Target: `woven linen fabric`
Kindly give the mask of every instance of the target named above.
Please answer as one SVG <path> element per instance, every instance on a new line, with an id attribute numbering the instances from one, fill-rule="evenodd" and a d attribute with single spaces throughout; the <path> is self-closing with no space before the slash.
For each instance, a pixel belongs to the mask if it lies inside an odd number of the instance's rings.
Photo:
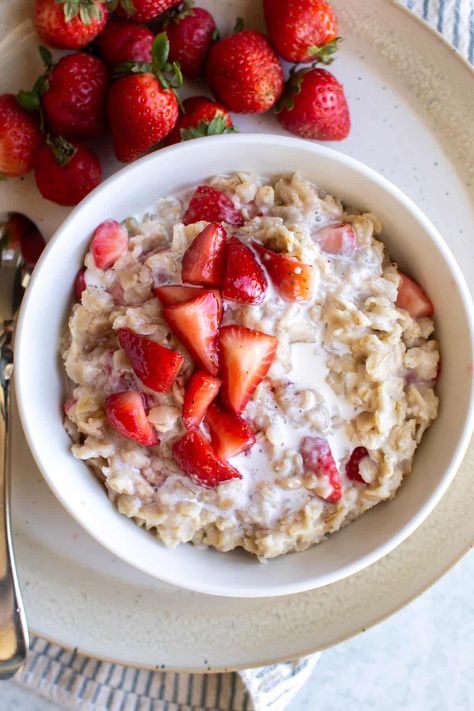
<path id="1" fill-rule="evenodd" d="M 320 655 L 316 654 L 297 660 L 234 673 L 200 675 L 138 669 L 92 659 L 34 637 L 26 666 L 16 677 L 17 684 L 34 690 L 65 709 L 79 711 L 283 711 L 309 677 L 316 665 Z M 404 4 L 446 37 L 467 60 L 474 64 L 474 0 L 405 0 Z"/>

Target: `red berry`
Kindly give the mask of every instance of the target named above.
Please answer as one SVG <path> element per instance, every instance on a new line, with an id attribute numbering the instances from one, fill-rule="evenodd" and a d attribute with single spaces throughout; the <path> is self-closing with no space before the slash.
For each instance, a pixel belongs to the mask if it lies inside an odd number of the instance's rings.
<path id="1" fill-rule="evenodd" d="M 108 13 L 104 3 L 99 0 L 35 0 L 35 22 L 37 33 L 44 42 L 52 47 L 68 49 L 79 49 L 91 43 L 104 27 L 107 21 Z"/>
<path id="2" fill-rule="evenodd" d="M 350 129 L 350 114 L 342 85 L 337 80 L 331 73 L 323 69 L 303 69 L 293 75 L 289 80 L 282 103 L 283 107 L 278 114 L 278 120 L 290 132 L 303 137 L 321 140 L 342 140 L 348 136 Z"/>
<path id="3" fill-rule="evenodd" d="M 152 46 L 154 35 L 147 27 L 117 20 L 111 20 L 107 24 L 102 32 L 98 37 L 96 41 L 96 46 L 102 58 L 111 69 L 120 63 L 129 61 L 140 62 L 151 62 L 152 58 Z"/>
<path id="4" fill-rule="evenodd" d="M 227 412 L 219 405 L 215 402 L 212 402 L 208 409 L 205 422 L 209 428 L 213 448 L 217 455 L 223 459 L 227 459 L 247 450 L 251 448 L 255 443 L 256 439 L 254 433 L 246 421 L 235 413 Z"/>
<path id="5" fill-rule="evenodd" d="M 170 44 L 170 61 L 178 61 L 184 75 L 191 79 L 197 78 L 203 75 L 207 56 L 213 41 L 216 25 L 211 13 L 200 7 L 186 8 L 178 12 L 164 28 L 167 34 Z"/>
<path id="6" fill-rule="evenodd" d="M 183 282 L 199 285 L 210 286 L 219 286 L 223 283 L 226 257 L 226 233 L 223 226 L 210 223 L 196 236 L 184 254 L 182 261 L 182 278 Z"/>
<path id="7" fill-rule="evenodd" d="M 164 285 L 154 289 L 155 294 L 158 298 L 163 306 L 171 306 L 176 304 L 188 302 L 200 296 L 203 296 L 207 293 L 213 294 L 217 302 L 217 310 L 218 322 L 220 323 L 223 313 L 223 302 L 221 292 L 217 289 L 206 289 L 192 286 L 172 285 Z"/>
<path id="8" fill-rule="evenodd" d="M 183 421 L 186 428 L 190 429 L 199 427 L 207 412 L 209 405 L 217 395 L 221 384 L 220 380 L 202 371 L 198 370 L 190 378 L 186 386 L 183 405 Z"/>
<path id="9" fill-rule="evenodd" d="M 206 68 L 206 77 L 212 92 L 229 110 L 239 113 L 262 113 L 268 110 L 276 103 L 283 91 L 283 72 L 277 56 L 264 35 L 253 31 L 242 31 L 224 38 L 211 47 Z"/>
<path id="10" fill-rule="evenodd" d="M 346 462 L 345 473 L 349 480 L 356 481 L 362 483 L 366 483 L 360 474 L 359 469 L 360 461 L 368 456 L 368 450 L 364 447 L 356 447 L 353 451 L 347 463 Z"/>
<path id="11" fill-rule="evenodd" d="M 237 129 L 233 126 L 232 119 L 224 106 L 204 97 L 199 96 L 195 96 L 184 100 L 183 104 L 184 112 L 181 114 L 175 127 L 165 140 L 166 145 L 171 145 L 185 140 L 214 135 L 236 132 Z"/>
<path id="12" fill-rule="evenodd" d="M 314 240 L 324 252 L 333 255 L 348 257 L 352 257 L 355 253 L 357 249 L 356 236 L 351 224 L 347 223 L 336 225 L 332 225 L 324 228 L 318 231 L 314 234 Z"/>
<path id="13" fill-rule="evenodd" d="M 97 137 L 104 131 L 106 123 L 106 107 L 109 78 L 108 70 L 100 60 L 91 55 L 83 53 L 77 53 L 63 57 L 50 72 L 48 78 L 48 88 L 42 97 L 42 103 L 48 127 L 52 133 L 68 138 L 84 139 Z"/>
<path id="14" fill-rule="evenodd" d="M 156 18 L 173 7 L 179 4 L 183 0 L 119 0 L 119 5 L 117 9 L 117 15 L 132 22 L 148 22 Z"/>
<path id="15" fill-rule="evenodd" d="M 99 268 L 105 270 L 113 266 L 116 260 L 126 252 L 128 248 L 128 232 L 124 226 L 114 220 L 107 220 L 102 223 L 95 229 L 91 245 L 91 249 L 95 264 Z"/>
<path id="16" fill-rule="evenodd" d="M 24 175 L 32 169 L 36 153 L 43 140 L 39 126 L 35 116 L 19 106 L 14 95 L 10 94 L 0 95 L 0 175 L 8 177 L 16 177 Z"/>
<path id="17" fill-rule="evenodd" d="M 83 291 L 87 288 L 85 277 L 85 269 L 80 269 L 77 274 L 74 283 L 74 293 L 76 300 L 80 303 L 82 299 L 82 295 Z"/>
<path id="18" fill-rule="evenodd" d="M 260 257 L 263 265 L 266 269 L 273 284 L 282 297 L 290 301 L 306 301 L 311 298 L 313 291 L 314 267 L 300 262 L 293 257 L 282 255 L 265 248 L 260 244 L 255 242 L 253 245 Z"/>
<path id="19" fill-rule="evenodd" d="M 267 287 L 267 281 L 263 271 L 250 248 L 245 245 L 236 237 L 232 237 L 227 244 L 227 262 L 222 291 L 224 298 L 248 304 L 257 304 L 263 301 Z"/>
<path id="20" fill-rule="evenodd" d="M 191 199 L 187 209 L 183 217 L 183 223 L 186 225 L 203 220 L 211 222 L 224 222 L 232 225 L 241 226 L 244 221 L 242 214 L 234 205 L 230 197 L 210 186 L 202 185 L 197 187 Z"/>
<path id="21" fill-rule="evenodd" d="M 422 287 L 403 273 L 399 272 L 400 279 L 396 304 L 400 308 L 406 310 L 413 318 L 430 317 L 434 315 L 434 308 L 432 303 L 428 296 Z"/>
<path id="22" fill-rule="evenodd" d="M 142 394 L 136 391 L 128 391 L 109 395 L 105 402 L 105 411 L 109 422 L 113 429 L 121 435 L 138 443 L 144 446 L 156 446 L 160 441 L 152 424 L 148 421 L 145 410 Z"/>
<path id="23" fill-rule="evenodd" d="M 305 469 L 315 474 L 320 478 L 326 481 L 331 491 L 327 495 L 320 497 L 329 502 L 334 503 L 340 500 L 342 496 L 342 485 L 340 475 L 329 445 L 326 439 L 321 437 L 307 436 L 302 439 L 300 446 L 300 451 Z"/>
<path id="24" fill-rule="evenodd" d="M 37 185 L 43 197 L 64 206 L 73 206 L 79 202 L 101 182 L 102 172 L 99 160 L 93 152 L 78 143 L 56 140 L 53 145 L 49 143 L 43 145 L 37 152 L 35 163 L 35 177 Z"/>
<path id="25" fill-rule="evenodd" d="M 190 430 L 173 444 L 173 455 L 175 460 L 184 473 L 197 483 L 205 487 L 213 488 L 226 481 L 241 477 L 240 473 L 233 467 L 218 457 L 213 450 L 209 442 L 196 430 Z"/>
<path id="26" fill-rule="evenodd" d="M 182 355 L 175 351 L 165 347 L 154 341 L 129 329 L 118 329 L 118 335 L 121 348 L 125 351 L 135 373 L 145 386 L 156 392 L 166 392 L 170 390 L 182 366 L 184 359 Z"/>

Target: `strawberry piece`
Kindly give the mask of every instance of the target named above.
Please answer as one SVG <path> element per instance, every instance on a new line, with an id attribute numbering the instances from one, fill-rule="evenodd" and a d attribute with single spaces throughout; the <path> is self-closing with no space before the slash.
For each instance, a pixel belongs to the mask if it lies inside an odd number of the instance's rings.
<path id="1" fill-rule="evenodd" d="M 434 314 L 434 308 L 432 303 L 427 294 L 422 287 L 406 275 L 399 272 L 400 279 L 396 304 L 398 308 L 406 310 L 413 318 L 430 317 Z"/>
<path id="2" fill-rule="evenodd" d="M 215 377 L 218 371 L 218 343 L 217 339 L 220 320 L 220 312 L 219 303 L 215 295 L 206 290 L 202 295 L 187 302 L 177 304 L 163 308 L 163 314 L 172 331 L 183 344 L 200 367 Z"/>
<path id="3" fill-rule="evenodd" d="M 188 381 L 185 392 L 183 406 L 183 420 L 185 427 L 189 429 L 196 428 L 200 425 L 205 416 L 209 406 L 216 396 L 221 386 L 220 380 L 207 374 L 202 371 L 196 371 Z"/>
<path id="4" fill-rule="evenodd" d="M 64 403 L 63 407 L 64 415 L 69 416 L 72 409 L 77 402 L 78 401 L 74 398 L 72 397 L 67 399 Z"/>
<path id="5" fill-rule="evenodd" d="M 240 31 L 222 39 L 211 47 L 206 66 L 206 77 L 211 90 L 218 100 L 228 109 L 237 113 L 262 113 L 269 110 L 279 98 L 283 89 L 283 72 L 278 58 L 267 38 L 261 33 L 253 31 Z"/>
<path id="6" fill-rule="evenodd" d="M 334 503 L 340 500 L 342 496 L 342 484 L 340 475 L 329 445 L 328 441 L 322 437 L 308 436 L 302 439 L 300 446 L 300 453 L 303 459 L 303 464 L 306 469 L 320 477 L 326 480 L 328 484 L 331 488 L 331 492 L 322 498 L 330 503 Z"/>
<path id="7" fill-rule="evenodd" d="M 109 395 L 105 402 L 105 409 L 106 415 L 111 426 L 119 434 L 144 446 L 156 446 L 160 441 L 152 424 L 148 421 L 145 410 L 142 394 L 137 391 L 128 391 Z"/>
<path id="8" fill-rule="evenodd" d="M 203 220 L 216 223 L 225 222 L 229 224 L 239 226 L 243 225 L 244 221 L 242 214 L 238 209 L 234 207 L 232 200 L 225 194 L 210 186 L 202 185 L 197 187 L 191 199 L 187 209 L 183 217 L 183 223 L 186 225 Z"/>
<path id="9" fill-rule="evenodd" d="M 113 266 L 117 259 L 127 251 L 128 247 L 128 232 L 124 226 L 114 220 L 107 220 L 98 226 L 94 233 L 91 247 L 92 253 L 96 266 L 101 269 L 105 270 Z"/>
<path id="10" fill-rule="evenodd" d="M 113 69 L 117 64 L 124 62 L 152 62 L 152 46 L 154 35 L 146 26 L 115 20 L 110 20 L 97 39 L 95 44 L 100 54 L 109 67 Z"/>
<path id="11" fill-rule="evenodd" d="M 212 402 L 208 408 L 205 423 L 208 425 L 211 436 L 212 445 L 217 455 L 223 459 L 227 459 L 247 450 L 251 448 L 255 443 L 256 439 L 254 433 L 246 421 L 241 417 L 233 413 L 225 412 L 216 402 Z"/>
<path id="12" fill-rule="evenodd" d="M 109 13 L 102 0 L 35 0 L 35 22 L 37 33 L 44 42 L 52 47 L 66 49 L 79 49 L 91 43 L 104 27 Z"/>
<path id="13" fill-rule="evenodd" d="M 346 462 L 345 473 L 349 480 L 359 482 L 364 484 L 366 483 L 362 477 L 359 471 L 359 466 L 361 460 L 368 456 L 368 450 L 364 447 L 360 446 L 355 448 L 352 453 L 347 463 Z"/>
<path id="14" fill-rule="evenodd" d="M 240 473 L 233 467 L 218 457 L 213 450 L 209 442 L 196 430 L 190 430 L 173 444 L 173 455 L 175 460 L 184 473 L 200 485 L 209 488 L 213 488 L 224 482 L 238 478 L 242 478 Z"/>
<path id="15" fill-rule="evenodd" d="M 42 143 L 43 139 L 36 117 L 30 112 L 21 107 L 13 94 L 5 94 L 0 96 L 0 176 L 13 177 L 23 176 L 32 169 L 36 152 Z"/>
<path id="16" fill-rule="evenodd" d="M 213 16 L 206 9 L 199 7 L 191 7 L 189 3 L 172 16 L 171 20 L 164 26 L 170 43 L 170 62 L 178 61 L 183 74 L 190 79 L 195 79 L 203 75 L 208 52 L 212 44 L 216 30 L 216 26 Z"/>
<path id="17" fill-rule="evenodd" d="M 155 19 L 175 6 L 180 4 L 181 0 L 119 0 L 117 11 L 117 15 L 132 22 L 148 22 Z"/>
<path id="18" fill-rule="evenodd" d="M 183 255 L 182 264 L 182 281 L 198 285 L 221 286 L 223 280 L 225 267 L 227 234 L 221 225 L 210 223 L 197 235 Z"/>
<path id="19" fill-rule="evenodd" d="M 221 292 L 217 289 L 204 289 L 199 287 L 176 285 L 167 285 L 158 287 L 153 290 L 163 306 L 169 306 L 180 303 L 184 303 L 207 293 L 213 294 L 217 300 L 218 304 L 218 321 L 221 321 L 223 314 L 223 302 Z"/>
<path id="20" fill-rule="evenodd" d="M 122 328 L 118 330 L 118 334 L 120 346 L 125 352 L 135 373 L 145 386 L 157 392 L 166 392 L 170 390 L 182 366 L 184 359 L 182 355 L 175 351 L 165 347 L 152 340 L 129 329 Z"/>
<path id="21" fill-rule="evenodd" d="M 263 332 L 236 325 L 222 327 L 220 333 L 220 355 L 222 387 L 221 394 L 224 405 L 238 415 L 242 413 L 258 385 L 266 375 L 273 361 L 278 343 L 275 337 Z"/>
<path id="22" fill-rule="evenodd" d="M 355 254 L 357 248 L 356 243 L 356 237 L 352 227 L 349 223 L 346 223 L 334 226 L 329 226 L 320 230 L 315 234 L 314 238 L 322 250 L 328 254 L 351 257 Z"/>
<path id="23" fill-rule="evenodd" d="M 267 281 L 263 271 L 250 248 L 245 245 L 236 237 L 232 237 L 227 243 L 227 262 L 223 284 L 222 293 L 225 298 L 243 303 L 258 304 L 263 301 L 267 288 Z"/>
<path id="24" fill-rule="evenodd" d="M 78 272 L 74 281 L 74 294 L 77 301 L 81 303 L 82 295 L 83 291 L 87 288 L 85 277 L 85 270 L 81 268 Z"/>
<path id="25" fill-rule="evenodd" d="M 311 298 L 313 291 L 313 284 L 314 270 L 313 266 L 302 263 L 291 257 L 276 253 L 271 250 L 265 248 L 260 244 L 254 241 L 253 245 L 260 257 L 263 265 L 266 269 L 272 282 L 282 297 L 290 301 L 305 301 Z"/>
<path id="26" fill-rule="evenodd" d="M 347 137 L 351 126 L 349 110 L 343 87 L 331 73 L 323 69 L 305 68 L 291 75 L 286 87 L 284 95 L 279 105 L 278 121 L 290 132 L 309 139 L 334 141 L 343 139 Z"/>
<path id="27" fill-rule="evenodd" d="M 184 100 L 183 105 L 184 113 L 181 114 L 175 127 L 165 140 L 165 145 L 171 145 L 183 141 L 206 136 L 217 135 L 236 132 L 237 130 L 233 125 L 232 119 L 224 106 L 202 96 L 193 96 Z"/>

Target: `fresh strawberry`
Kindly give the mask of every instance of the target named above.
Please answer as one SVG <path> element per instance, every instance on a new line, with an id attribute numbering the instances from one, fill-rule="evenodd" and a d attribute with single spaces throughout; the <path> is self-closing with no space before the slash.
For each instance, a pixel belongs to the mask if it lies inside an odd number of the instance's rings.
<path id="1" fill-rule="evenodd" d="M 314 235 L 314 239 L 322 251 L 329 254 L 347 257 L 351 257 L 355 254 L 357 247 L 356 240 L 356 236 L 351 224 L 347 223 L 329 226 L 320 230 Z"/>
<path id="2" fill-rule="evenodd" d="M 35 177 L 37 185 L 43 197 L 64 206 L 73 206 L 79 202 L 101 182 L 102 174 L 100 163 L 97 157 L 91 150 L 76 142 L 67 142 L 63 139 L 49 140 L 38 150 L 35 161 Z"/>
<path id="3" fill-rule="evenodd" d="M 207 55 L 216 35 L 216 26 L 213 16 L 205 9 L 193 6 L 192 0 L 186 0 L 183 6 L 171 14 L 164 27 L 170 42 L 170 60 L 179 62 L 184 75 L 192 80 L 203 76 Z"/>
<path id="4" fill-rule="evenodd" d="M 183 0 L 118 0 L 118 2 L 112 3 L 112 8 L 117 4 L 117 16 L 135 23 L 146 22 L 153 20 L 178 4 Z"/>
<path id="5" fill-rule="evenodd" d="M 360 473 L 359 470 L 360 461 L 368 456 L 368 452 L 365 447 L 359 446 L 354 449 L 345 467 L 345 472 L 348 479 L 352 481 L 356 481 L 362 483 L 366 483 Z"/>
<path id="6" fill-rule="evenodd" d="M 34 116 L 19 105 L 14 95 L 10 94 L 5 94 L 0 97 L 0 176 L 7 177 L 16 177 L 24 175 L 32 169 L 35 155 L 43 140 L 38 122 Z"/>
<path id="7" fill-rule="evenodd" d="M 105 411 L 109 422 L 112 428 L 121 435 L 138 443 L 144 446 L 156 446 L 160 441 L 152 424 L 148 421 L 144 405 L 142 394 L 137 391 L 128 391 L 109 395 L 105 402 Z"/>
<path id="8" fill-rule="evenodd" d="M 216 402 L 212 402 L 207 411 L 205 423 L 208 425 L 211 436 L 212 445 L 217 455 L 223 459 L 227 459 L 247 450 L 251 448 L 255 443 L 256 439 L 254 433 L 246 421 L 241 417 L 233 413 L 227 412 L 220 407 Z"/>
<path id="9" fill-rule="evenodd" d="M 107 94 L 109 86 L 109 76 L 108 71 L 104 64 L 94 56 L 84 53 L 76 53 L 65 56 L 48 72 L 47 87 L 42 96 L 42 105 L 48 128 L 53 133 L 68 139 L 84 139 L 97 137 L 104 131 L 106 123 L 106 112 Z"/>
<path id="10" fill-rule="evenodd" d="M 195 96 L 184 100 L 183 105 L 184 113 L 181 114 L 175 127 L 165 140 L 165 145 L 171 145 L 183 141 L 195 138 L 236 132 L 237 130 L 233 125 L 231 117 L 224 106 L 201 96 Z"/>
<path id="11" fill-rule="evenodd" d="M 223 306 L 222 295 L 218 289 L 206 289 L 195 287 L 176 285 L 167 285 L 158 287 L 153 290 L 163 306 L 170 306 L 175 304 L 187 302 L 206 293 L 210 293 L 214 295 L 218 303 L 218 321 L 221 321 L 223 313 Z"/>
<path id="12" fill-rule="evenodd" d="M 239 113 L 262 113 L 268 110 L 276 103 L 283 91 L 283 71 L 277 56 L 265 36 L 259 32 L 249 31 L 240 31 L 221 40 L 212 46 L 209 53 L 206 69 L 207 80 L 213 93 L 229 110 Z"/>
<path id="13" fill-rule="evenodd" d="M 137 377 L 142 381 L 145 386 L 157 392 L 166 392 L 170 390 L 182 366 L 184 359 L 182 355 L 175 351 L 165 347 L 152 340 L 129 329 L 123 328 L 118 330 L 119 343 L 127 356 Z"/>
<path id="14" fill-rule="evenodd" d="M 245 245 L 236 237 L 232 237 L 227 244 L 227 260 L 222 292 L 224 298 L 243 303 L 258 304 L 263 301 L 267 287 L 267 281 L 263 271 L 250 248 Z"/>
<path id="15" fill-rule="evenodd" d="M 199 427 L 206 414 L 209 406 L 217 395 L 221 385 L 221 381 L 202 371 L 196 371 L 188 381 L 185 392 L 183 406 L 183 421 L 186 428 L 190 429 Z"/>
<path id="16" fill-rule="evenodd" d="M 215 377 L 218 371 L 218 343 L 217 339 L 220 320 L 220 312 L 218 300 L 211 292 L 206 291 L 202 295 L 190 301 L 169 306 L 163 308 L 163 314 L 172 331 L 183 344 L 200 367 Z"/>
<path id="17" fill-rule="evenodd" d="M 399 272 L 400 279 L 396 304 L 398 308 L 405 309 L 413 318 L 430 317 L 434 314 L 434 307 L 427 294 L 421 286 L 404 274 Z"/>
<path id="18" fill-rule="evenodd" d="M 211 222 L 223 222 L 240 227 L 244 221 L 241 211 L 234 207 L 233 203 L 229 196 L 208 185 L 200 185 L 196 189 L 191 199 L 187 209 L 183 217 L 183 223 L 186 225 L 203 220 Z"/>
<path id="19" fill-rule="evenodd" d="M 95 44 L 99 53 L 108 66 L 112 68 L 123 62 L 152 62 L 152 47 L 154 36 L 152 32 L 145 26 L 117 20 L 110 20 L 98 37 Z"/>
<path id="20" fill-rule="evenodd" d="M 74 293 L 76 300 L 80 303 L 82 299 L 82 295 L 83 291 L 87 288 L 85 277 L 85 270 L 81 268 L 78 272 L 74 281 Z"/>
<path id="21" fill-rule="evenodd" d="M 284 298 L 290 301 L 305 301 L 311 298 L 313 291 L 313 286 L 314 270 L 313 266 L 302 263 L 292 257 L 279 254 L 263 247 L 260 243 L 254 242 L 253 246 L 259 255 L 263 265 L 266 269 L 272 282 L 279 293 Z"/>
<path id="22" fill-rule="evenodd" d="M 178 67 L 172 65 L 176 80 L 173 88 L 163 72 L 169 68 L 167 60 L 169 44 L 165 33 L 160 33 L 154 40 L 152 49 L 153 59 L 152 64 L 144 63 L 124 67 L 128 71 L 140 71 L 120 78 L 113 84 L 108 99 L 108 111 L 112 134 L 114 149 L 117 159 L 123 162 L 129 162 L 144 154 L 167 136 L 174 127 L 178 118 L 178 102 L 174 89 L 182 80 Z"/>
<path id="23" fill-rule="evenodd" d="M 320 140 L 342 140 L 348 136 L 351 124 L 349 111 L 343 87 L 331 73 L 323 69 L 310 68 L 301 70 L 291 75 L 286 87 L 283 99 L 279 106 L 278 121 L 290 132 L 303 137 Z"/>
<path id="24" fill-rule="evenodd" d="M 199 285 L 212 286 L 220 286 L 223 282 L 226 259 L 226 244 L 227 236 L 224 228 L 220 225 L 210 223 L 197 235 L 183 255 L 182 264 L 182 278 L 183 282 Z"/>
<path id="25" fill-rule="evenodd" d="M 124 226 L 114 220 L 107 220 L 102 223 L 95 229 L 91 245 L 91 249 L 95 264 L 99 268 L 105 270 L 113 266 L 116 260 L 126 252 L 128 248 L 128 232 Z"/>
<path id="26" fill-rule="evenodd" d="M 325 438 L 314 436 L 307 436 L 302 439 L 300 446 L 300 453 L 303 459 L 303 465 L 305 469 L 315 474 L 320 478 L 323 479 L 330 489 L 330 494 L 320 497 L 333 504 L 342 498 L 342 484 L 340 475 L 329 445 Z"/>
<path id="27" fill-rule="evenodd" d="M 175 442 L 173 446 L 173 455 L 176 462 L 183 472 L 197 483 L 208 488 L 213 488 L 226 481 L 242 478 L 239 472 L 233 467 L 218 457 L 214 452 L 209 442 L 196 430 L 190 430 Z"/>
<path id="28" fill-rule="evenodd" d="M 338 28 L 336 15 L 330 5 L 324 0 L 264 0 L 263 4 L 266 23 L 270 41 L 284 59 L 292 63 L 310 62 L 316 59 L 324 63 L 332 62 L 332 55 L 337 47 L 336 41 Z"/>
<path id="29" fill-rule="evenodd" d="M 79 49 L 91 43 L 102 30 L 106 23 L 108 15 L 104 0 L 36 0 L 35 7 L 35 23 L 37 32 L 41 39 L 51 47 L 67 49 Z"/>
<path id="30" fill-rule="evenodd" d="M 273 361 L 278 343 L 277 339 L 269 334 L 240 326 L 230 325 L 221 328 L 219 340 L 220 344 L 220 376 L 223 382 L 221 390 L 221 395 L 224 405 L 240 416 L 247 403 L 257 387 L 266 375 Z"/>
<path id="31" fill-rule="evenodd" d="M 43 237 L 34 223 L 28 218 L 22 214 L 18 213 L 11 213 L 3 227 L 3 233 L 0 240 L 0 252 L 2 244 L 7 244 L 20 249 L 23 259 L 28 266 L 33 267 L 37 262 L 45 246 Z"/>

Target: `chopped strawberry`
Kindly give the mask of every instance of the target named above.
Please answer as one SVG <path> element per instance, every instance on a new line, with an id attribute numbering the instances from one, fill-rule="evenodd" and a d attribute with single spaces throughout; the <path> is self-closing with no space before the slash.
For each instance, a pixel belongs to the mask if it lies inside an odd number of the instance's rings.
<path id="1" fill-rule="evenodd" d="M 160 441 L 154 428 L 147 418 L 143 401 L 142 394 L 137 391 L 128 391 L 109 395 L 105 403 L 105 411 L 109 422 L 112 428 L 121 435 L 138 443 L 145 446 L 156 446 Z"/>
<path id="2" fill-rule="evenodd" d="M 182 276 L 183 282 L 199 285 L 220 286 L 223 281 L 225 266 L 227 234 L 221 225 L 210 223 L 199 233 L 183 255 L 182 264 Z"/>
<path id="3" fill-rule="evenodd" d="M 126 252 L 128 247 L 128 234 L 126 228 L 115 220 L 107 220 L 97 227 L 93 236 L 91 248 L 95 263 L 98 268 L 105 270 L 113 266 L 116 260 Z"/>
<path id="4" fill-rule="evenodd" d="M 184 361 L 183 356 L 177 352 L 163 346 L 152 340 L 129 329 L 121 328 L 118 332 L 120 346 L 125 352 L 137 377 L 143 382 L 145 386 L 157 392 L 165 392 L 170 390 Z"/>
<path id="5" fill-rule="evenodd" d="M 260 304 L 264 298 L 267 287 L 267 281 L 263 271 L 250 248 L 245 245 L 236 237 L 232 237 L 227 243 L 227 262 L 223 284 L 222 293 L 225 298 L 243 303 Z"/>
<path id="6" fill-rule="evenodd" d="M 63 409 L 66 416 L 69 416 L 71 410 L 75 405 L 77 401 L 75 398 L 71 397 L 72 398 L 69 398 L 64 402 Z"/>
<path id="7" fill-rule="evenodd" d="M 183 218 L 183 223 L 186 225 L 203 220 L 220 223 L 225 222 L 232 225 L 241 226 L 244 222 L 241 211 L 234 207 L 232 200 L 225 194 L 210 186 L 202 185 L 197 187 L 191 199 Z"/>
<path id="8" fill-rule="evenodd" d="M 293 257 L 282 255 L 265 248 L 260 243 L 254 243 L 254 247 L 261 259 L 262 263 L 266 269 L 274 286 L 283 297 L 290 301 L 305 301 L 311 298 L 313 290 L 313 282 L 314 270 L 313 266 L 302 263 L 298 261 Z"/>
<path id="9" fill-rule="evenodd" d="M 206 293 L 211 293 L 216 297 L 219 307 L 219 322 L 222 318 L 223 312 L 223 303 L 221 294 L 218 289 L 205 289 L 191 286 L 173 285 L 164 285 L 154 289 L 155 294 L 161 302 L 163 306 L 170 306 L 179 303 L 183 303 L 191 300 Z"/>
<path id="10" fill-rule="evenodd" d="M 303 459 L 303 464 L 305 468 L 319 477 L 326 480 L 328 485 L 331 487 L 331 492 L 322 498 L 331 503 L 334 503 L 340 500 L 342 496 L 342 485 L 340 475 L 329 445 L 326 439 L 321 437 L 307 436 L 302 439 L 300 446 L 300 453 Z"/>
<path id="11" fill-rule="evenodd" d="M 329 254 L 348 257 L 352 257 L 356 251 L 356 237 L 352 226 L 348 223 L 337 225 L 329 226 L 318 231 L 315 235 L 315 240 L 319 245 L 321 250 Z"/>
<path id="12" fill-rule="evenodd" d="M 400 308 L 406 310 L 413 318 L 430 317 L 434 314 L 434 307 L 428 296 L 422 287 L 403 273 L 399 272 L 400 279 L 396 304 Z"/>
<path id="13" fill-rule="evenodd" d="M 220 320 L 220 309 L 218 300 L 212 292 L 206 290 L 202 295 L 190 301 L 169 306 L 163 308 L 163 314 L 170 328 L 187 349 L 200 367 L 215 377 L 218 371 L 218 343 L 217 339 Z"/>
<path id="14" fill-rule="evenodd" d="M 85 269 L 80 269 L 77 274 L 74 283 L 74 291 L 75 297 L 78 302 L 81 302 L 82 295 L 83 291 L 87 288 L 85 277 Z"/>
<path id="15" fill-rule="evenodd" d="M 209 442 L 197 430 L 190 430 L 173 444 L 173 455 L 175 460 L 184 473 L 197 483 L 208 488 L 213 488 L 226 481 L 233 479 L 241 478 L 241 474 L 233 467 L 218 457 L 214 452 Z"/>
<path id="16" fill-rule="evenodd" d="M 275 337 L 263 332 L 236 325 L 222 327 L 220 333 L 220 355 L 222 387 L 221 394 L 224 405 L 237 414 L 241 414 L 250 398 L 267 373 L 273 361 L 278 343 Z"/>
<path id="17" fill-rule="evenodd" d="M 345 473 L 349 480 L 358 482 L 362 483 L 366 483 L 360 473 L 359 470 L 360 461 L 368 456 L 368 452 L 365 447 L 359 446 L 354 449 L 345 467 Z"/>
<path id="18" fill-rule="evenodd" d="M 216 402 L 212 402 L 208 409 L 205 421 L 209 428 L 213 448 L 219 457 L 227 459 L 247 450 L 251 448 L 255 443 L 256 439 L 254 433 L 246 421 L 241 417 L 233 413 L 225 412 Z"/>
<path id="19" fill-rule="evenodd" d="M 220 380 L 201 371 L 196 371 L 189 380 L 186 387 L 183 406 L 183 421 L 187 429 L 197 428 L 201 423 L 205 416 L 209 406 L 216 396 L 220 388 L 221 384 Z"/>

